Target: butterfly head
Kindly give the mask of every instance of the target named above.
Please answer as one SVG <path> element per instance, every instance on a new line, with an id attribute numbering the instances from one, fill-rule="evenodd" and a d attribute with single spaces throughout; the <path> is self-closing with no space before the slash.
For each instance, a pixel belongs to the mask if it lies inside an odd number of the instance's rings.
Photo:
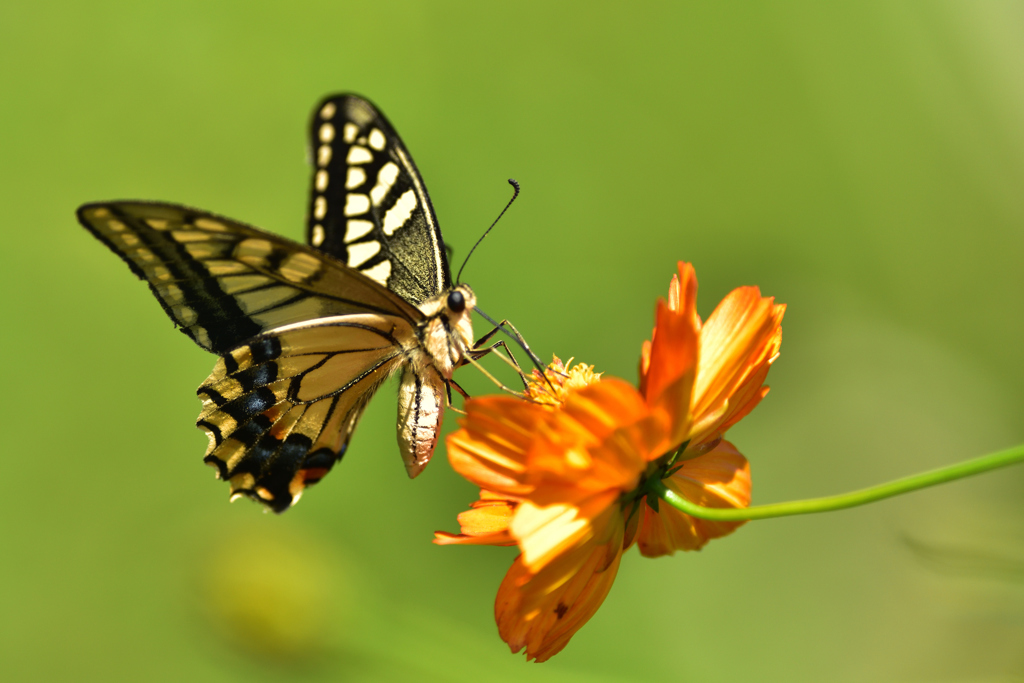
<path id="1" fill-rule="evenodd" d="M 476 305 L 476 298 L 471 288 L 465 284 L 459 284 L 424 302 L 418 306 L 426 318 L 433 319 L 443 315 L 454 327 L 463 319 L 468 319 L 470 313 Z"/>
<path id="2" fill-rule="evenodd" d="M 476 303 L 476 296 L 467 284 L 460 284 L 419 305 L 425 317 L 420 323 L 420 338 L 422 347 L 427 351 L 437 369 L 446 377 L 450 377 L 453 370 L 473 343 L 473 333 L 471 321 L 471 313 Z"/>
<path id="3" fill-rule="evenodd" d="M 458 314 L 464 312 L 466 307 L 466 297 L 458 288 L 449 293 L 446 301 L 446 305 L 449 311 L 454 314 Z"/>
<path id="4" fill-rule="evenodd" d="M 465 284 L 459 284 L 448 291 L 445 297 L 443 314 L 447 320 L 454 337 L 467 348 L 473 344 L 473 334 L 470 315 L 476 304 L 476 298 L 471 288 Z"/>

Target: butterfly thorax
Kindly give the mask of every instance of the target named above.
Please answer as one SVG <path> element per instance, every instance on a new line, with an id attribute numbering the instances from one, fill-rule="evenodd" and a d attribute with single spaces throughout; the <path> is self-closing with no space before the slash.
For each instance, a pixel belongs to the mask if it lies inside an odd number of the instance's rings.
<path id="1" fill-rule="evenodd" d="M 475 295 L 468 285 L 461 284 L 422 303 L 419 307 L 425 318 L 418 322 L 416 332 L 417 349 L 411 350 L 413 366 L 421 369 L 430 364 L 434 366 L 440 375 L 446 379 L 451 379 L 454 370 L 473 343 L 473 333 L 470 314 L 476 303 Z"/>

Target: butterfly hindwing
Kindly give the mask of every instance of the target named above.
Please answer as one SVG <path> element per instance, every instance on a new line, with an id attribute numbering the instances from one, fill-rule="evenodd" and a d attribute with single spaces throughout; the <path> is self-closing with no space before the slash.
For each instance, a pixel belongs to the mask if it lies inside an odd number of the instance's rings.
<path id="1" fill-rule="evenodd" d="M 229 219 L 176 205 L 144 202 L 111 202 L 84 205 L 78 212 L 80 222 L 122 258 L 139 278 L 146 280 L 171 319 L 201 347 L 221 355 L 264 332 L 285 325 L 336 315 L 367 313 L 397 315 L 414 321 L 421 313 L 383 287 L 313 249 Z"/>
<path id="2" fill-rule="evenodd" d="M 362 411 L 377 388 L 405 360 L 401 340 L 411 335 L 411 328 L 404 318 L 365 314 L 336 317 L 290 327 L 259 337 L 223 356 L 197 392 L 204 405 L 196 425 L 208 433 L 210 443 L 204 460 L 218 469 L 220 477 L 230 482 L 232 496 L 247 495 L 281 512 L 296 500 L 305 486 L 317 482 L 340 460 Z"/>
<path id="3" fill-rule="evenodd" d="M 374 105 L 359 96 L 344 94 L 327 97 L 315 110 L 310 130 L 313 160 L 315 167 L 308 215 L 307 240 L 310 245 L 341 260 L 414 304 L 419 304 L 450 287 L 451 279 L 443 241 L 428 194 L 412 159 L 393 127 Z"/>

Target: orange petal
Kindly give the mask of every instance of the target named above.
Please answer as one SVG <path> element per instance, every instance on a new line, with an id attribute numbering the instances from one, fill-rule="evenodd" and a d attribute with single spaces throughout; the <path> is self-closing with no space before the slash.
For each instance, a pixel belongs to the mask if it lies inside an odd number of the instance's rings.
<path id="1" fill-rule="evenodd" d="M 526 480 L 535 487 L 529 497 L 541 506 L 560 502 L 576 504 L 592 495 L 611 489 L 626 491 L 634 488 L 645 468 L 650 444 L 663 439 L 663 430 L 656 418 L 652 417 L 640 394 L 629 384 L 619 379 L 609 378 L 569 394 L 561 410 L 550 412 L 548 421 L 540 425 L 537 437 L 528 454 L 528 474 Z"/>
<path id="2" fill-rule="evenodd" d="M 722 508 L 730 507 L 743 508 L 749 505 L 751 494 L 751 482 L 748 462 L 730 442 L 724 441 L 707 454 L 684 461 L 682 468 L 665 481 L 667 488 L 702 506 Z M 745 522 L 721 522 L 694 518 L 661 501 L 658 513 L 644 502 L 637 543 L 643 556 L 654 557 L 673 553 L 677 550 L 698 550 L 711 539 L 726 536 Z"/>
<path id="3" fill-rule="evenodd" d="M 622 426 L 632 424 L 644 418 L 648 412 L 642 398 L 633 386 L 623 380 L 616 378 L 610 378 L 604 381 L 588 386 L 569 395 L 558 415 L 575 420 L 579 425 L 579 429 L 591 435 L 595 441 L 601 440 Z"/>
<path id="4" fill-rule="evenodd" d="M 617 502 L 621 492 L 612 488 L 589 498 L 579 506 L 563 503 L 539 506 L 531 501 L 524 501 L 516 510 L 509 527 L 512 537 L 517 540 L 522 551 L 523 563 L 534 574 L 571 550 L 589 543 L 602 543 L 606 541 L 617 517 L 622 519 Z M 571 566 L 565 568 L 566 573 L 574 572 L 576 568 Z"/>
<path id="5" fill-rule="evenodd" d="M 652 344 L 650 340 L 645 340 L 642 344 L 638 373 L 639 377 L 638 389 L 642 395 L 647 396 L 647 391 L 646 382 L 650 364 Z M 652 338 L 654 333 L 652 330 Z"/>
<path id="6" fill-rule="evenodd" d="M 525 647 L 527 658 L 542 662 L 561 651 L 576 632 L 595 614 L 607 595 L 617 573 L 621 556 L 621 526 L 619 534 L 608 543 L 591 548 L 578 570 L 567 580 L 550 590 L 546 590 L 547 577 L 543 574 L 533 574 L 526 569 L 521 557 L 516 559 L 499 588 L 495 604 L 495 615 L 500 635 L 515 654 Z M 531 593 L 545 596 L 538 603 L 528 599 Z"/>
<path id="7" fill-rule="evenodd" d="M 462 428 L 447 437 L 447 447 L 449 460 L 453 468 L 464 477 L 481 488 L 513 496 L 527 494 L 532 488 L 526 481 L 526 455 L 540 424 L 549 413 L 544 408 L 525 401 L 505 396 L 492 396 L 468 400 L 465 405 L 467 414 L 461 422 Z"/>
<path id="8" fill-rule="evenodd" d="M 461 533 L 455 534 L 444 532 L 435 532 L 434 542 L 440 545 L 460 544 L 475 545 L 515 545 L 516 541 L 509 532 L 509 525 L 519 501 L 502 498 L 497 494 L 482 489 L 481 499 L 471 504 L 471 509 L 458 515 Z"/>
<path id="9" fill-rule="evenodd" d="M 670 282 L 667 299 L 667 303 L 670 310 L 675 311 L 680 311 L 681 296 L 680 292 L 681 288 L 680 283 L 680 278 L 674 274 Z M 696 283 L 695 274 L 692 264 L 680 261 L 677 265 L 678 270 L 683 276 L 683 281 L 693 280 L 694 288 Z"/>
<path id="10" fill-rule="evenodd" d="M 674 276 L 670 288 L 668 302 L 658 301 L 656 312 L 656 325 L 649 351 L 645 347 L 641 362 L 646 371 L 641 380 L 647 404 L 654 410 L 660 411 L 669 426 L 667 443 L 663 444 L 662 450 L 668 450 L 685 440 L 690 428 L 690 406 L 698 363 L 701 332 L 701 324 L 696 312 L 696 299 L 697 281 L 692 264 L 679 262 L 679 279 Z"/>
<path id="11" fill-rule="evenodd" d="M 726 429 L 751 410 L 763 396 L 762 387 L 770 364 L 777 358 L 781 341 L 781 322 L 785 309 L 785 305 L 775 305 L 772 298 L 763 298 L 756 287 L 740 287 L 727 295 L 704 324 L 700 336 L 700 355 L 694 387 L 692 410 L 694 421 L 689 437 L 692 445 L 719 439 Z"/>
<path id="12" fill-rule="evenodd" d="M 620 509 L 616 506 L 614 510 L 609 510 L 593 527 L 601 531 L 586 541 L 566 549 L 548 563 L 538 569 L 532 569 L 523 557 L 523 565 L 533 578 L 529 583 L 522 584 L 522 608 L 525 613 L 542 607 L 552 594 L 579 574 L 595 556 L 596 548 L 600 547 L 605 548 L 604 561 L 593 566 L 594 571 L 601 571 L 611 562 L 622 547 L 623 531 L 623 521 Z"/>

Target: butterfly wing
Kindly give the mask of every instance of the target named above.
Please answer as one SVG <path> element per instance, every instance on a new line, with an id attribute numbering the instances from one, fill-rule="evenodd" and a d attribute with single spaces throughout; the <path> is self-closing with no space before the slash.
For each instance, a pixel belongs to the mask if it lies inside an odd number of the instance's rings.
<path id="1" fill-rule="evenodd" d="M 85 205 L 77 212 L 83 225 L 127 262 L 134 273 L 146 281 L 172 320 L 201 347 L 223 356 L 198 391 L 204 405 L 197 425 L 211 437 L 206 459 L 232 487 L 232 495 L 248 495 L 281 512 L 297 499 L 305 486 L 320 480 L 342 455 L 366 403 L 383 380 L 406 362 L 406 348 L 415 341 L 414 327 L 423 314 L 378 283 L 315 250 L 225 218 L 177 205 L 139 202 L 116 202 Z"/>
<path id="2" fill-rule="evenodd" d="M 328 97 L 314 110 L 310 133 L 315 165 L 307 224 L 307 240 L 309 244 L 357 269 L 413 304 L 419 304 L 450 288 L 451 278 L 443 241 L 427 191 L 411 157 L 394 128 L 373 104 L 359 96 L 343 94 Z"/>
<path id="3" fill-rule="evenodd" d="M 218 468 L 219 476 L 231 483 L 231 497 L 246 495 L 281 513 L 297 500 L 305 486 L 318 482 L 343 455 L 362 411 L 380 383 L 405 362 L 403 343 L 413 336 L 412 327 L 404 318 L 374 314 L 355 314 L 290 326 L 261 336 L 223 356 L 197 392 L 204 406 L 196 425 L 208 433 L 210 442 L 204 461 Z"/>
<path id="4" fill-rule="evenodd" d="M 200 347 L 222 356 L 252 338 L 278 327 L 323 317 L 363 313 L 397 316 L 413 322 L 423 316 L 419 311 L 377 283 L 313 249 L 229 219 L 182 206 L 147 202 L 109 202 L 83 205 L 77 212 L 81 223 L 123 259 L 138 277 L 146 281 L 170 318 Z"/>

